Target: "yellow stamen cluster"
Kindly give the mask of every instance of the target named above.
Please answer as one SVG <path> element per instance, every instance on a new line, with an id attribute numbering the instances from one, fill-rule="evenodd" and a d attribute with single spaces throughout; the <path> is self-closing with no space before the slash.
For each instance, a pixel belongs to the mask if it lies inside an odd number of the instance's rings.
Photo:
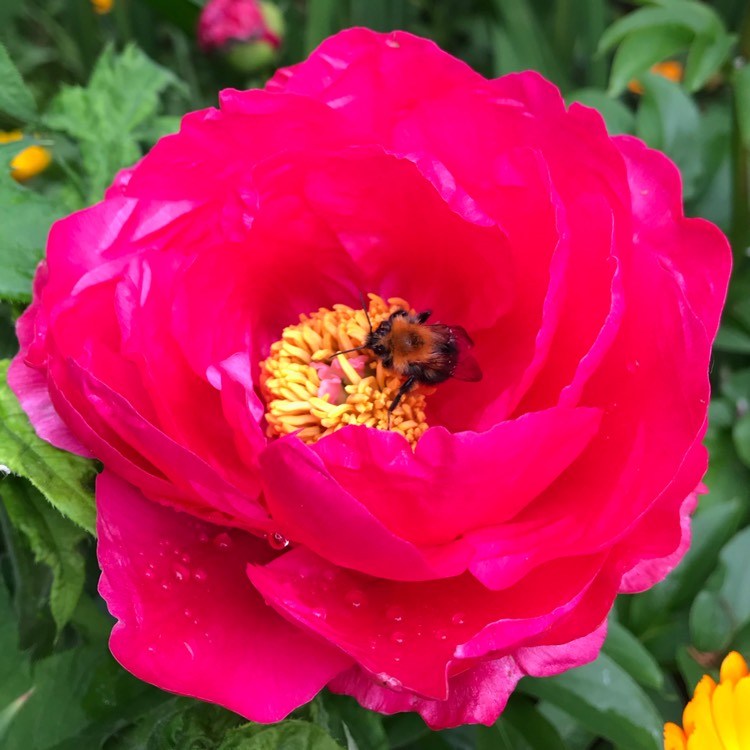
<path id="1" fill-rule="evenodd" d="M 730 652 L 721 664 L 719 685 L 709 675 L 705 675 L 695 688 L 693 699 L 686 706 L 683 713 L 683 728 L 668 722 L 664 729 L 664 750 L 745 750 L 750 748 L 750 679 L 746 662 L 738 652 Z"/>
<path id="2" fill-rule="evenodd" d="M 309 315 L 300 314 L 300 323 L 284 329 L 281 339 L 271 346 L 270 355 L 261 365 L 261 388 L 267 404 L 266 418 L 268 436 L 281 436 L 294 433 L 309 444 L 348 425 L 361 425 L 383 429 L 388 429 L 388 409 L 402 384 L 403 378 L 384 368 L 370 350 L 334 356 L 337 352 L 362 346 L 370 330 L 364 310 L 337 304 L 330 310 L 323 308 Z M 401 433 L 414 446 L 428 428 L 425 418 L 425 397 L 429 389 L 418 387 L 405 395 L 391 415 L 390 430 Z M 412 310 L 406 301 L 396 298 L 385 300 L 370 293 L 368 313 L 374 330 L 397 309 Z M 326 388 L 326 381 L 333 375 L 341 379 L 340 387 Z M 352 365 L 351 359 L 365 357 L 364 367 Z"/>

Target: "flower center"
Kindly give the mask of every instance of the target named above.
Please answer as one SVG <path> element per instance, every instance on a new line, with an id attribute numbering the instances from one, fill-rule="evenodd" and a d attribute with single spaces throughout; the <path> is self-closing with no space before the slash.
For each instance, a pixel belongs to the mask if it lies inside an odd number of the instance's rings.
<path id="1" fill-rule="evenodd" d="M 337 352 L 362 347 L 371 329 L 365 311 L 338 304 L 331 310 L 322 308 L 315 313 L 300 315 L 300 323 L 284 329 L 281 339 L 272 344 L 268 358 L 261 363 L 261 389 L 267 405 L 266 417 L 268 437 L 282 436 L 294 433 L 305 442 L 312 443 L 348 425 L 361 425 L 388 430 L 388 410 L 405 379 L 385 368 L 370 349 L 334 356 Z M 421 385 L 404 395 L 391 415 L 390 429 L 403 435 L 414 446 L 428 428 L 424 414 L 426 398 L 435 388 Z M 396 298 L 385 300 L 370 293 L 368 315 L 374 329 L 398 309 L 414 312 L 406 301 Z"/>

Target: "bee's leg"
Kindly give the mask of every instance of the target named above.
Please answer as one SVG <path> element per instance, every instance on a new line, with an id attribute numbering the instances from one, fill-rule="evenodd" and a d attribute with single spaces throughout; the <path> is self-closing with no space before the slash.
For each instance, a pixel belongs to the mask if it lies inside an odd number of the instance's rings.
<path id="1" fill-rule="evenodd" d="M 388 409 L 387 416 L 387 429 L 390 430 L 391 413 L 392 413 L 398 405 L 402 397 L 411 390 L 416 381 L 416 377 L 409 377 L 402 385 Z"/>
<path id="2" fill-rule="evenodd" d="M 416 318 L 418 323 L 421 324 L 425 323 L 427 319 L 431 316 L 432 312 L 431 310 L 425 310 L 417 315 Z"/>

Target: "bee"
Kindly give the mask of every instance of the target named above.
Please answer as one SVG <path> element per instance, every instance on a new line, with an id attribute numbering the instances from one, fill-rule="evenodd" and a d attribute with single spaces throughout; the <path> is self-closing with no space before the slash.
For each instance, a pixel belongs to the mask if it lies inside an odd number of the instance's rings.
<path id="1" fill-rule="evenodd" d="M 482 380 L 482 373 L 476 360 L 468 351 L 473 347 L 473 341 L 463 327 L 446 325 L 441 323 L 427 324 L 432 311 L 426 310 L 414 315 L 403 309 L 396 310 L 374 330 L 366 308 L 363 304 L 370 330 L 362 346 L 338 352 L 333 356 L 369 348 L 386 369 L 391 370 L 405 379 L 388 409 L 388 430 L 390 426 L 391 415 L 403 397 L 418 384 L 436 385 L 450 378 L 471 382 Z"/>

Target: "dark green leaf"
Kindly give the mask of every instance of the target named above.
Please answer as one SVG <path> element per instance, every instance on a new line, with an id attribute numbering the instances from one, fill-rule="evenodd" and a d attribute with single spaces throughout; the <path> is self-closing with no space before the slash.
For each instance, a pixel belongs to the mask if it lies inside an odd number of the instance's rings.
<path id="1" fill-rule="evenodd" d="M 659 690 L 663 687 L 664 677 L 658 664 L 648 651 L 632 633 L 616 621 L 610 619 L 607 637 L 602 650 L 616 662 L 635 680 L 643 686 Z"/>
<path id="2" fill-rule="evenodd" d="M 696 34 L 706 33 L 709 29 L 709 23 L 707 19 L 701 19 L 685 14 L 684 9 L 652 7 L 648 7 L 628 13 L 609 26 L 602 36 L 599 43 L 598 52 L 602 53 L 614 47 L 630 35 L 640 34 L 647 30 L 658 34 L 662 27 L 680 27 Z"/>
<path id="3" fill-rule="evenodd" d="M 702 677 L 707 671 L 705 667 L 698 664 L 693 657 L 690 650 L 685 646 L 681 646 L 676 653 L 676 659 L 679 670 L 686 687 L 691 695 L 693 690 Z"/>
<path id="4" fill-rule="evenodd" d="M 674 25 L 647 29 L 627 37 L 616 51 L 613 61 L 608 92 L 612 97 L 621 93 L 632 79 L 639 78 L 654 64 L 670 57 L 687 48 L 692 38 L 692 33 L 683 27 Z"/>
<path id="5" fill-rule="evenodd" d="M 50 608 L 59 631 L 69 621 L 82 592 L 85 578 L 84 559 L 78 547 L 86 535 L 82 529 L 66 519 L 46 501 L 42 495 L 24 480 L 13 480 L 8 478 L 0 486 L 0 494 L 12 523 L 26 536 L 37 561 L 49 565 L 53 574 L 53 581 L 50 593 Z"/>
<path id="6" fill-rule="evenodd" d="M 689 621 L 691 640 L 694 647 L 700 651 L 719 651 L 727 646 L 731 638 L 733 630 L 730 615 L 721 597 L 714 592 L 704 590 L 697 595 L 690 609 Z"/>
<path id="7" fill-rule="evenodd" d="M 279 724 L 267 726 L 261 725 L 248 725 L 228 732 L 226 737 L 219 746 L 219 750 L 340 750 L 341 746 L 334 741 L 321 727 L 307 722 L 295 720 L 288 720 Z"/>
<path id="8" fill-rule="evenodd" d="M 742 67 L 735 71 L 732 82 L 733 86 L 738 123 L 741 137 L 744 144 L 745 148 L 750 149 L 750 64 L 745 63 Z"/>
<path id="9" fill-rule="evenodd" d="M 32 94 L 25 84 L 18 70 L 11 59 L 5 47 L 0 43 L 0 84 L 0 111 L 8 114 L 22 122 L 32 122 L 36 117 L 36 105 Z"/>
<path id="10" fill-rule="evenodd" d="M 648 697 L 629 675 L 605 654 L 601 654 L 595 662 L 556 676 L 540 679 L 525 678 L 520 684 L 519 689 L 552 703 L 571 715 L 592 732 L 607 739 L 616 745 L 634 750 L 662 750 L 662 720 Z"/>
<path id="11" fill-rule="evenodd" d="M 717 349 L 731 353 L 746 354 L 750 354 L 750 335 L 740 328 L 728 322 L 719 329 L 714 345 Z"/>
<path id="12" fill-rule="evenodd" d="M 740 458 L 746 466 L 750 466 L 750 411 L 740 417 L 733 427 L 732 434 L 735 448 Z"/>
<path id="13" fill-rule="evenodd" d="M 404 713 L 384 718 L 384 723 L 390 747 L 394 750 L 404 747 L 416 742 L 429 733 L 430 731 L 420 716 L 414 713 Z"/>
<path id="14" fill-rule="evenodd" d="M 55 448 L 38 437 L 7 383 L 7 373 L 8 361 L 0 362 L 0 464 L 6 466 L 14 473 L 27 478 L 59 511 L 90 533 L 95 533 L 95 507 L 93 495 L 93 484 L 96 471 L 94 462 Z"/>
<path id="15" fill-rule="evenodd" d="M 748 571 L 750 571 L 750 526 L 737 533 L 726 546 L 720 551 L 720 558 L 724 574 L 724 578 L 719 592 L 724 603 L 730 608 L 732 620 L 736 630 L 750 622 L 750 586 L 748 586 Z"/>
<path id="16" fill-rule="evenodd" d="M 329 722 L 338 721 L 348 729 L 349 734 L 360 750 L 388 750 L 389 746 L 388 739 L 383 724 L 382 716 L 378 714 L 363 708 L 350 696 L 327 694 L 325 698 L 325 707 L 329 715 Z M 338 732 L 332 731 L 330 722 L 328 726 L 322 725 L 324 729 L 341 743 L 346 740 L 346 733 L 341 737 Z"/>
<path id="17" fill-rule="evenodd" d="M 516 694 L 511 697 L 508 705 L 495 725 L 502 736 L 504 730 L 514 729 L 526 745 L 533 750 L 565 750 L 565 745 L 555 726 L 539 710 L 539 706 L 522 695 Z M 520 744 L 509 746 L 514 750 L 520 750 Z"/>

